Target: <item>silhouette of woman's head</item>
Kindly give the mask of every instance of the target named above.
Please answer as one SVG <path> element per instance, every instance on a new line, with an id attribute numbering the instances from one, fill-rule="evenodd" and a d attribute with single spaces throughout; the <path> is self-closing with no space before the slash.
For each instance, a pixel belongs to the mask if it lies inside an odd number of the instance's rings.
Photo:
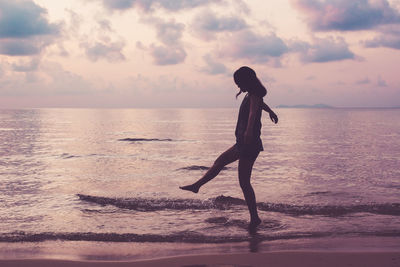
<path id="1" fill-rule="evenodd" d="M 240 90 L 236 97 L 240 95 L 243 92 L 248 92 L 251 94 L 255 94 L 261 97 L 265 96 L 267 92 L 265 88 L 258 79 L 254 70 L 246 66 L 242 66 L 242 67 L 235 71 L 233 76 L 234 78 L 235 83 L 236 83 Z"/>

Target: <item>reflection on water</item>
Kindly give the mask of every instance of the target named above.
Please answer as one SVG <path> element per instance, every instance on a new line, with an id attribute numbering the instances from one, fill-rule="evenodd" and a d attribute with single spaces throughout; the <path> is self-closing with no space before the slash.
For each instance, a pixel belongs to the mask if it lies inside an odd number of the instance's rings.
<path id="1" fill-rule="evenodd" d="M 252 182 L 255 188 L 260 214 L 264 222 L 256 236 L 249 236 L 247 230 L 248 214 L 237 179 L 237 163 L 233 163 L 223 170 L 217 178 L 202 188 L 198 195 L 179 190 L 177 186 L 197 180 L 213 162 L 218 155 L 233 144 L 237 109 L 39 109 L 35 110 L 0 110 L 0 162 L 1 184 L 0 191 L 1 241 L 40 239 L 90 240 L 98 238 L 132 238 L 138 242 L 142 239 L 152 242 L 162 239 L 169 241 L 196 242 L 249 241 L 251 250 L 256 250 L 259 242 L 269 240 L 340 235 L 375 236 L 398 236 L 400 207 L 398 197 L 400 186 L 400 109 L 329 109 L 325 110 L 281 109 L 277 111 L 280 118 L 278 125 L 272 124 L 264 113 L 262 135 L 265 151 L 261 153 L 254 167 Z M 223 204 L 215 204 L 217 199 L 228 200 Z"/>

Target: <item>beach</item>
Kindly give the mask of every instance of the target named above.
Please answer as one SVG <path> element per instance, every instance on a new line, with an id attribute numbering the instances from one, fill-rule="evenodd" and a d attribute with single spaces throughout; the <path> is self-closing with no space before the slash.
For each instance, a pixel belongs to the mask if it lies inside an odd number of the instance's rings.
<path id="1" fill-rule="evenodd" d="M 336 267 L 340 266 L 365 267 L 400 267 L 400 250 L 398 246 L 398 238 L 387 237 L 383 238 L 369 237 L 365 238 L 332 238 L 280 240 L 256 243 L 202 244 L 176 243 L 87 242 L 83 241 L 76 242 L 50 241 L 35 243 L 10 243 L 6 246 L 1 246 L 0 257 L 0 266 L 9 267 L 23 266 L 42 267 L 52 266 L 67 267 L 97 267 L 101 266 L 134 267 L 156 267 L 160 266 L 183 267 L 284 267 L 292 266 L 303 267 Z"/>
<path id="2" fill-rule="evenodd" d="M 17 267 L 21 266 L 40 267 L 48 267 L 52 266 L 65 267 L 107 267 L 111 266 L 122 267 L 155 267 L 159 266 L 178 267 L 251 267 L 286 267 L 290 266 L 303 267 L 336 267 L 340 266 L 365 267 L 396 267 L 400 266 L 400 252 L 302 252 L 286 252 L 254 253 L 249 253 L 217 255 L 199 255 L 175 257 L 137 261 L 83 261 L 51 260 L 48 259 L 0 260 L 1 267 Z"/>

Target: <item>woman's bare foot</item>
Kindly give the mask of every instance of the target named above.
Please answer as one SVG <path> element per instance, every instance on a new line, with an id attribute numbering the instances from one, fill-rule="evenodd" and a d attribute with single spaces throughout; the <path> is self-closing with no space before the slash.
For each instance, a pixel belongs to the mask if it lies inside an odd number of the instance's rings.
<path id="1" fill-rule="evenodd" d="M 180 189 L 190 191 L 194 193 L 198 193 L 199 189 L 200 188 L 194 185 L 188 185 L 186 186 L 179 187 Z"/>

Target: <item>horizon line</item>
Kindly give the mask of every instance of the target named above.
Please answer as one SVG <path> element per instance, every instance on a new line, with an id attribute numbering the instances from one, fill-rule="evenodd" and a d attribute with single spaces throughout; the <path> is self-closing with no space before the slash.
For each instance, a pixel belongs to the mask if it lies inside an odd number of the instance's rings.
<path id="1" fill-rule="evenodd" d="M 197 107 L 199 106 L 191 107 L 178 106 L 172 107 L 174 106 L 168 107 L 89 107 L 91 106 L 83 107 L 76 107 L 72 106 L 66 107 L 57 107 L 19 107 L 15 108 L 11 107 L 0 107 L 0 110 L 16 110 L 39 109 L 232 109 L 238 107 Z M 338 106 L 316 107 L 313 105 L 276 105 L 272 108 L 283 109 L 400 109 L 400 106 Z"/>

